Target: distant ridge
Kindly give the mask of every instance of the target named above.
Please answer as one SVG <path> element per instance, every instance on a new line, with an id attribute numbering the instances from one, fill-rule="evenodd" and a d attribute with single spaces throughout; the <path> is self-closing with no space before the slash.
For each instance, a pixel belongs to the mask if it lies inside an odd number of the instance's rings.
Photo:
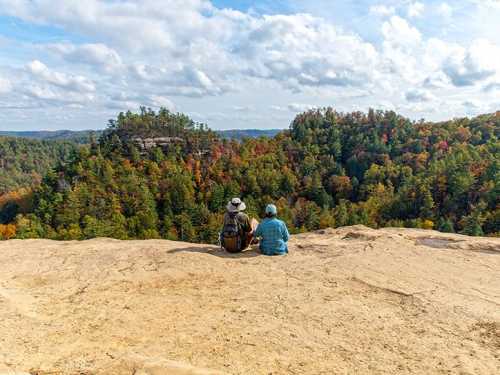
<path id="1" fill-rule="evenodd" d="M 93 134 L 97 139 L 103 131 L 101 130 L 85 130 L 81 131 L 61 130 L 56 131 L 0 131 L 0 136 L 11 137 L 24 138 L 42 140 L 59 140 L 72 141 L 78 143 L 88 143 Z"/>
<path id="2" fill-rule="evenodd" d="M 24 138 L 43 140 L 63 140 L 72 141 L 78 143 L 88 143 L 92 135 L 97 138 L 101 135 L 102 130 L 84 130 L 80 131 L 64 130 L 59 130 L 55 131 L 0 131 L 0 136 Z M 267 130 L 257 129 L 234 129 L 230 130 L 224 130 L 216 131 L 222 138 L 240 140 L 247 138 L 273 137 L 281 131 L 281 129 L 271 129 Z"/>
<path id="3" fill-rule="evenodd" d="M 232 130 L 225 130 L 215 131 L 223 138 L 241 140 L 245 138 L 273 137 L 275 136 L 284 129 L 271 129 L 267 130 L 257 129 L 234 129 Z"/>

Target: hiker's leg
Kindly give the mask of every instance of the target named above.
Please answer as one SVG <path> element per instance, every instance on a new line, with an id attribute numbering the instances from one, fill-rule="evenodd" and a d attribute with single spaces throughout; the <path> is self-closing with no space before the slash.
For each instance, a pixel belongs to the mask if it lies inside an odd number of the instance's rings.
<path id="1" fill-rule="evenodd" d="M 244 249 L 246 249 L 251 243 L 252 245 L 253 237 L 253 230 L 252 232 L 248 232 L 245 237 L 244 242 Z"/>
<path id="2" fill-rule="evenodd" d="M 250 239 L 249 240 L 249 244 L 250 244 L 254 245 L 258 243 L 258 239 L 253 236 L 253 232 L 254 234 L 259 224 L 259 221 L 254 218 L 252 218 L 251 221 L 252 235 Z"/>
<path id="3" fill-rule="evenodd" d="M 254 233 L 257 228 L 259 224 L 259 221 L 254 218 L 252 218 L 250 224 L 252 229 L 252 233 L 253 231 Z"/>
<path id="4" fill-rule="evenodd" d="M 247 233 L 243 233 L 240 238 L 241 244 L 241 250 L 243 250 L 247 249 L 253 237 L 253 232 L 249 232 Z"/>

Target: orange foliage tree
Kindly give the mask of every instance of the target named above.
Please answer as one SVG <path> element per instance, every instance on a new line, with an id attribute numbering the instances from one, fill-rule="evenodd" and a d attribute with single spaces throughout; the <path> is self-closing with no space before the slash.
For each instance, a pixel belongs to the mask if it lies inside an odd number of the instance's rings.
<path id="1" fill-rule="evenodd" d="M 15 237 L 16 233 L 16 227 L 14 224 L 10 224 L 4 225 L 0 224 L 0 240 L 8 240 Z"/>

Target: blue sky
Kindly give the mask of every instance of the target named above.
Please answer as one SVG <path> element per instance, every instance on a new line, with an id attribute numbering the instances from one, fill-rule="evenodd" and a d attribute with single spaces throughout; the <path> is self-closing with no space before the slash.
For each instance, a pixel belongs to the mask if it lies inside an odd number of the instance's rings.
<path id="1" fill-rule="evenodd" d="M 332 106 L 341 111 L 366 110 L 370 107 L 396 111 L 414 119 L 438 120 L 500 110 L 500 96 L 500 0 L 429 1 L 265 0 L 259 1 L 203 0 L 0 0 L 0 130 L 65 129 L 100 129 L 120 111 L 135 110 L 142 105 L 157 108 L 161 106 L 185 113 L 215 129 L 244 128 L 285 128 L 298 112 L 315 107 Z"/>

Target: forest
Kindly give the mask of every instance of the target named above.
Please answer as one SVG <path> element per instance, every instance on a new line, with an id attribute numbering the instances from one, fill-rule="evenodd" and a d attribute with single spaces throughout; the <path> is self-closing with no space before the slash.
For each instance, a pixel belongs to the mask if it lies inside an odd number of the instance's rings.
<path id="1" fill-rule="evenodd" d="M 226 203 L 232 197 L 239 196 L 245 201 L 251 216 L 262 217 L 264 207 L 269 201 L 277 204 L 280 216 L 294 233 L 362 223 L 373 228 L 392 226 L 430 229 L 474 235 L 500 236 L 500 112 L 437 123 L 410 120 L 390 111 L 340 113 L 331 108 L 311 110 L 297 116 L 288 129 L 272 137 L 246 138 L 241 141 L 226 139 L 184 115 L 141 108 L 139 113 L 120 113 L 115 120 L 110 121 L 106 130 L 88 146 L 61 148 L 57 153 L 60 162 L 47 167 L 48 171 L 33 192 L 10 191 L 11 199 L 0 200 L 0 238 L 47 238 L 65 240 L 111 237 L 121 239 L 139 239 L 160 238 L 193 242 L 216 243 Z"/>
<path id="2" fill-rule="evenodd" d="M 42 141 L 18 138 L 4 137 L 0 137 L 0 196 L 6 193 L 25 187 L 30 187 L 39 183 L 46 172 L 60 163 L 64 163 L 70 157 L 77 147 L 73 142 Z"/>

